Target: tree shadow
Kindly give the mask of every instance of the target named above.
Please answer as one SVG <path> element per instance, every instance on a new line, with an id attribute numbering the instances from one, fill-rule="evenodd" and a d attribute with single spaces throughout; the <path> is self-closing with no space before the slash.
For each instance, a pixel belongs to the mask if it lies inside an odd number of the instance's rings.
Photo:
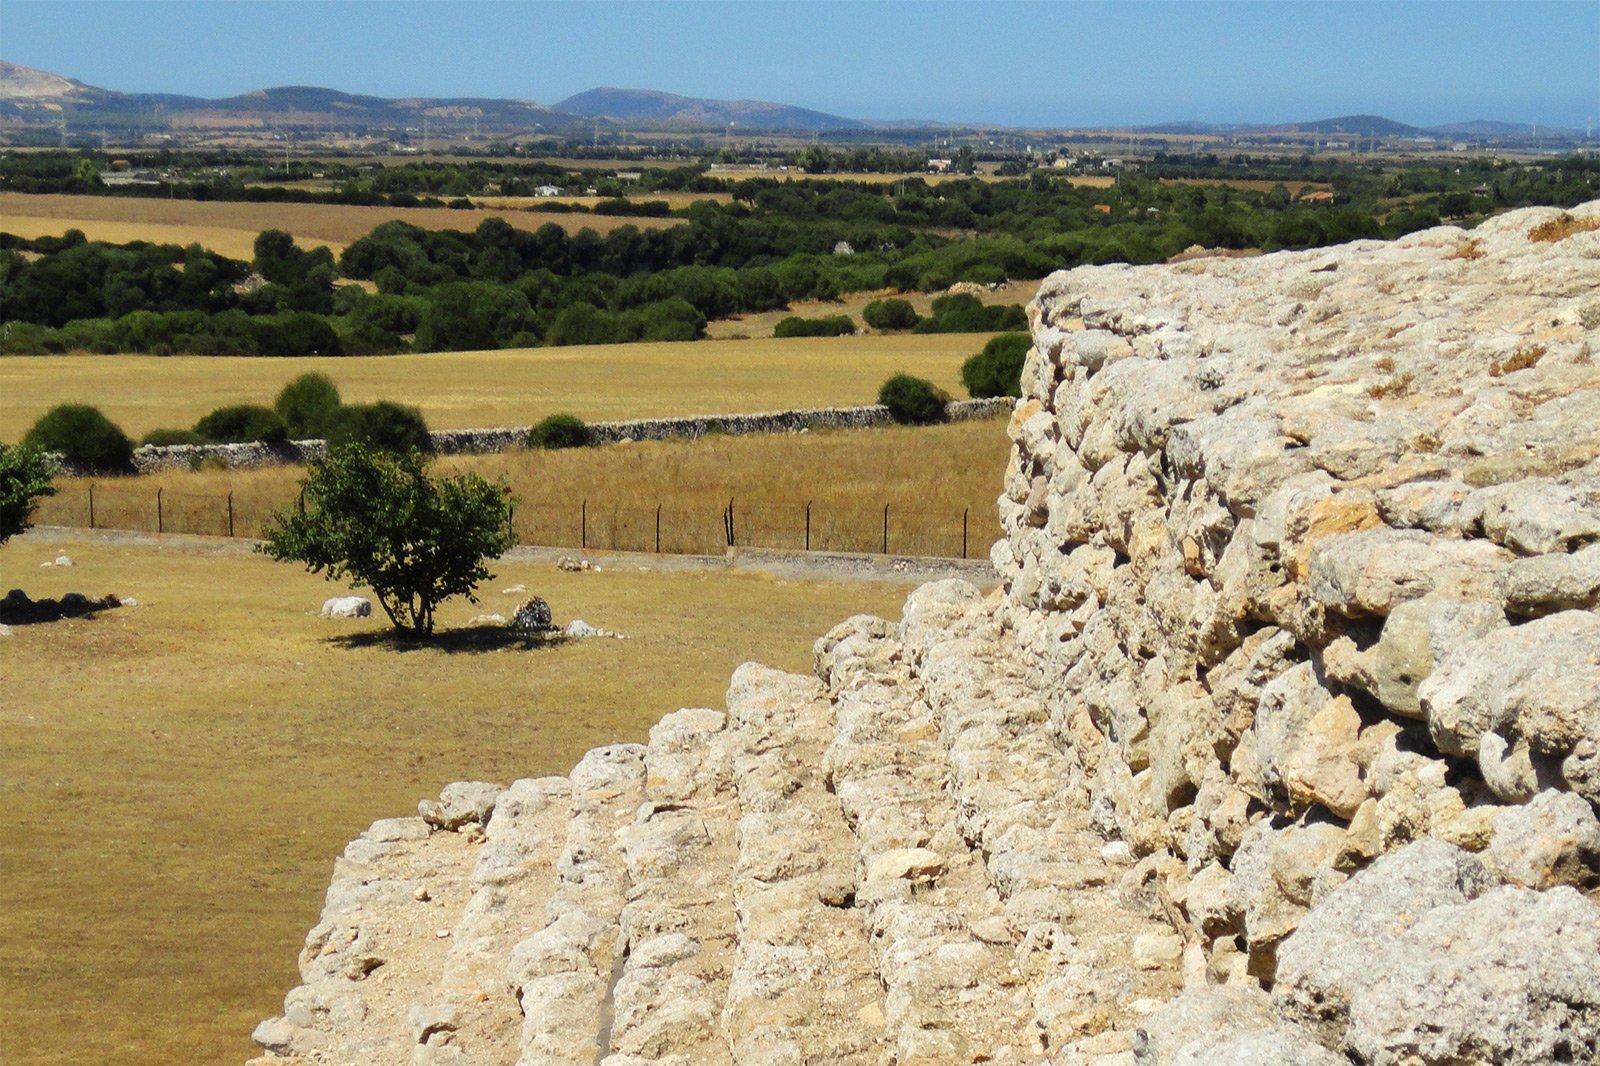
<path id="1" fill-rule="evenodd" d="M 420 638 L 391 629 L 367 631 L 325 638 L 328 644 L 348 649 L 381 648 L 398 652 L 437 651 L 453 654 L 481 654 L 508 650 L 537 651 L 552 648 L 567 643 L 569 639 L 558 631 L 529 638 L 505 626 L 478 625 L 436 632 L 429 637 Z"/>

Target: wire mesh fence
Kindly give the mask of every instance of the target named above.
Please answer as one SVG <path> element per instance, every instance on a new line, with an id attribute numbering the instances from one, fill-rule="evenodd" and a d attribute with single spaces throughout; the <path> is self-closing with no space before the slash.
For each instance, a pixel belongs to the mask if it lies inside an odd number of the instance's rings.
<path id="1" fill-rule="evenodd" d="M 515 502 L 509 521 L 514 542 L 521 545 L 666 554 L 720 554 L 729 547 L 957 558 L 982 555 L 999 531 L 992 511 L 908 509 L 889 503 L 861 506 L 731 499 L 722 506 L 647 505 L 583 498 L 570 501 Z M 84 490 L 53 497 L 40 521 L 79 527 L 250 538 L 261 538 L 273 512 L 285 506 L 283 500 L 244 493 L 211 494 L 96 483 Z"/>

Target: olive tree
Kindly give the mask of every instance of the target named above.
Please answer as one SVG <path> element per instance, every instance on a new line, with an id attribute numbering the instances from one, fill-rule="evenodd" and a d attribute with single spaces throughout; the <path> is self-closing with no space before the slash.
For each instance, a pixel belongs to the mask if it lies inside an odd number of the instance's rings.
<path id="1" fill-rule="evenodd" d="M 355 443 L 343 444 L 312 464 L 301 484 L 303 504 L 273 514 L 258 550 L 277 560 L 302 562 L 310 573 L 322 572 L 330 580 L 350 579 L 358 587 L 370 587 L 398 632 L 424 638 L 433 632 L 435 607 L 452 596 L 464 595 L 473 603 L 475 585 L 489 577 L 485 560 L 500 556 L 512 543 L 509 527 L 509 490 L 471 473 L 435 480 L 429 476 L 429 460 L 418 451 L 390 452 Z"/>

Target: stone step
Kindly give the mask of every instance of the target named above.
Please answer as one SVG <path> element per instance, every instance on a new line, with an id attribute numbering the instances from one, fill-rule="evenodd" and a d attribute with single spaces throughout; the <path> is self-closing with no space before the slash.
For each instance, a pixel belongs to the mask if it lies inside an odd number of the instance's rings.
<path id="1" fill-rule="evenodd" d="M 735 673 L 728 695 L 733 774 L 743 814 L 738 825 L 738 855 L 732 878 L 739 919 L 739 936 L 722 1024 L 735 1061 L 744 1066 L 813 1063 L 872 1066 L 888 1059 L 883 993 L 861 917 L 854 909 L 857 876 L 854 838 L 819 769 L 833 730 L 832 707 L 816 679 L 747 664 Z"/>
<path id="2" fill-rule="evenodd" d="M 426 989 L 436 984 L 456 925 L 470 895 L 470 877 L 481 833 L 438 831 L 421 818 L 381 819 L 350 844 L 337 862 L 319 922 L 309 933 L 299 961 L 302 984 L 286 994 L 284 1015 L 261 1023 L 253 1037 L 268 1053 L 254 1062 L 279 1066 L 302 1062 L 407 1066 L 416 1042 L 410 1030 L 409 1008 Z"/>
<path id="3" fill-rule="evenodd" d="M 529 1066 L 568 1063 L 593 1064 L 610 1038 L 613 988 L 618 975 L 622 948 L 620 918 L 626 899 L 628 876 L 623 857 L 615 846 L 618 833 L 631 822 L 645 794 L 645 747 L 638 744 L 620 744 L 591 750 L 571 773 L 569 811 L 565 844 L 556 863 L 556 883 L 545 907 L 543 928 L 512 948 L 506 973 L 523 1015 L 519 1063 Z"/>
<path id="4" fill-rule="evenodd" d="M 637 1066 L 656 1062 L 731 1063 L 728 1045 L 718 1026 L 727 991 L 737 933 L 730 871 L 734 860 L 737 804 L 731 784 L 726 753 L 726 714 L 710 709 L 685 709 L 666 716 L 652 728 L 646 753 L 644 797 L 634 821 L 620 832 L 616 842 L 628 875 L 627 900 L 620 917 L 624 955 L 615 989 L 611 1030 L 603 1036 L 608 1066 Z"/>
<path id="5" fill-rule="evenodd" d="M 1039 1061 L 1046 1050 L 1025 974 L 1018 968 L 1002 900 L 989 882 L 986 868 L 958 829 L 959 815 L 948 787 L 954 774 L 942 742 L 938 717 L 924 700 L 904 661 L 904 649 L 890 624 L 858 615 L 818 642 L 818 673 L 834 694 L 835 736 L 822 761 L 827 778 L 856 837 L 858 855 L 856 904 L 863 916 L 885 995 L 886 1030 L 898 1062 Z"/>
<path id="6" fill-rule="evenodd" d="M 1151 869 L 1130 870 L 1131 855 L 1112 847 L 1088 828 L 1086 775 L 1077 752 L 1060 747 L 1048 727 L 1049 713 L 1016 658 L 1006 655 L 1007 641 L 976 589 L 959 580 L 922 587 L 908 601 L 903 627 L 906 661 L 925 701 L 937 714 L 962 835 L 982 856 L 990 884 L 1005 902 L 1005 918 L 1020 967 L 1034 988 L 1033 1005 L 1048 1047 L 1083 1059 L 1129 1053 L 1136 1028 L 1152 1006 L 1181 992 L 1182 939 L 1163 915 Z"/>
<path id="7" fill-rule="evenodd" d="M 548 901 L 556 886 L 556 863 L 565 844 L 572 786 L 566 776 L 519 780 L 498 795 L 470 879 L 471 896 L 453 933 L 439 984 L 412 1008 L 413 1066 L 443 1066 L 458 1063 L 510 1066 L 518 1059 L 522 1014 L 514 990 L 506 979 L 506 963 L 515 945 L 539 930 Z"/>

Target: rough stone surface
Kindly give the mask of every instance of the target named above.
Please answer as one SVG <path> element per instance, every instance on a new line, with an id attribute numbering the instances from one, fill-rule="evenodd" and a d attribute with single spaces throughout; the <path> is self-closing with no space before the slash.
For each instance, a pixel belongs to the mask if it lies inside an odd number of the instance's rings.
<path id="1" fill-rule="evenodd" d="M 1533 209 L 1399 239 L 1252 258 L 1199 258 L 1163 267 L 1086 267 L 1048 277 L 1029 309 L 1032 332 L 998 505 L 1004 534 L 989 553 L 1003 586 L 990 597 L 954 579 L 912 593 L 898 620 L 855 615 L 815 642 L 812 679 L 744 665 L 720 707 L 670 713 L 642 744 L 596 749 L 565 777 L 515 783 L 450 833 L 419 818 L 381 821 L 347 848 L 282 1013 L 255 1034 L 274 1062 L 425 1063 L 1042 1063 L 1105 1066 L 1362 1062 L 1399 1066 L 1600 1061 L 1600 827 L 1600 585 L 1600 231 L 1529 240 L 1554 209 Z M 424 813 L 479 810 L 464 794 Z"/>

